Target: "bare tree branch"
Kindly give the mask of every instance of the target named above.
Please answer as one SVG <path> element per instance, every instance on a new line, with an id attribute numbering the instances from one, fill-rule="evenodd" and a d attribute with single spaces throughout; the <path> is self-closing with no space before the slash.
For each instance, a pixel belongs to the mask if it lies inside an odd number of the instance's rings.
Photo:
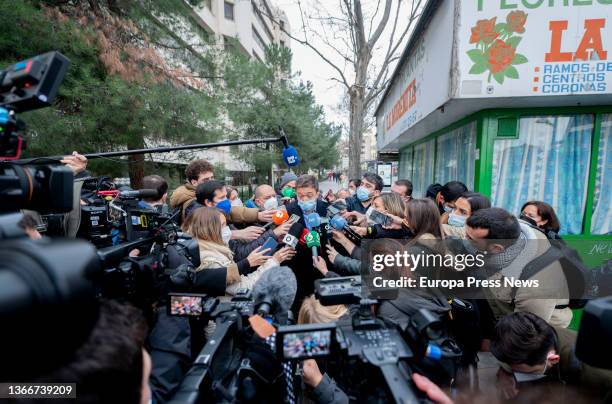
<path id="1" fill-rule="evenodd" d="M 368 41 L 368 46 L 371 50 L 380 37 L 389 19 L 392 2 L 392 0 L 386 0 L 383 16 L 376 30 L 372 36 Z M 360 0 L 355 0 L 358 1 Z"/>

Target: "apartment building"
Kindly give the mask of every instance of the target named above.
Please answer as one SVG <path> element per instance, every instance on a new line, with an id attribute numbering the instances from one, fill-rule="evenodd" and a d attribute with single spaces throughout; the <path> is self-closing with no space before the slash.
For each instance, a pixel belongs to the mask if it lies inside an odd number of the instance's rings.
<path id="1" fill-rule="evenodd" d="M 272 44 L 277 44 L 290 47 L 290 39 L 286 32 L 290 32 L 290 27 L 286 14 L 279 8 L 275 6 L 268 0 L 205 0 L 198 2 L 188 2 L 202 22 L 202 26 L 209 32 L 217 37 L 219 43 L 227 44 L 232 39 L 236 40 L 241 50 L 259 60 L 263 62 L 266 47 Z"/>

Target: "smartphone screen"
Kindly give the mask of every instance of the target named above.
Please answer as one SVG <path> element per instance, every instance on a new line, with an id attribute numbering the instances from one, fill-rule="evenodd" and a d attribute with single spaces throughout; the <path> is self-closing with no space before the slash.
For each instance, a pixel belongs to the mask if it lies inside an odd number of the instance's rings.
<path id="1" fill-rule="evenodd" d="M 269 237 L 262 246 L 260 250 L 264 250 L 270 247 L 270 251 L 265 254 L 267 256 L 272 256 L 274 253 L 278 245 L 278 243 L 274 238 L 270 237 Z"/>
<path id="2" fill-rule="evenodd" d="M 194 316 L 194 317 L 202 315 L 202 310 L 203 296 L 192 296 L 170 295 L 169 308 L 170 315 L 175 316 L 185 316 L 187 317 Z"/>
<path id="3" fill-rule="evenodd" d="M 387 226 L 391 224 L 391 218 L 388 216 L 374 209 L 371 213 L 370 215 L 370 219 L 374 222 L 383 226 Z"/>

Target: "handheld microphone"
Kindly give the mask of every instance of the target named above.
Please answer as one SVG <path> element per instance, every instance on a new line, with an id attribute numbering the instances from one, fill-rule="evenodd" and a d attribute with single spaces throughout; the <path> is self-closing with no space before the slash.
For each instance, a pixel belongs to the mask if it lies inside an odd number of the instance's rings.
<path id="1" fill-rule="evenodd" d="M 291 308 L 297 292 L 297 283 L 296 278 L 293 272 L 289 267 L 281 266 L 282 267 L 271 268 L 265 272 L 257 281 L 253 287 L 252 291 L 252 295 L 254 302 L 254 312 L 263 317 L 268 315 L 277 316 L 285 313 Z"/>
<path id="2" fill-rule="evenodd" d="M 306 224 L 306 227 L 311 230 L 317 228 L 321 227 L 321 218 L 318 213 L 314 212 L 304 215 L 304 219 Z"/>
<path id="3" fill-rule="evenodd" d="M 272 222 L 270 222 L 266 223 L 262 228 L 267 229 L 273 224 L 277 226 L 281 225 L 289 220 L 291 220 L 296 217 L 300 218 L 296 215 L 292 215 L 290 218 L 288 214 L 285 209 L 278 209 L 274 214 L 272 218 Z"/>
<path id="4" fill-rule="evenodd" d="M 142 189 L 140 190 L 130 190 L 120 191 L 118 197 L 125 199 L 148 199 L 159 198 L 159 194 L 158 194 L 157 190 L 151 189 Z"/>
<path id="5" fill-rule="evenodd" d="M 274 214 L 272 220 L 273 218 L 273 223 L 277 226 L 281 225 L 289 219 L 289 216 L 286 210 L 282 209 L 278 209 Z"/>
<path id="6" fill-rule="evenodd" d="M 339 215 L 335 215 L 329 222 L 332 228 L 336 230 L 341 231 L 350 239 L 354 242 L 358 241 L 362 239 L 362 237 L 349 227 L 348 223 L 345 218 Z"/>
<path id="7" fill-rule="evenodd" d="M 288 233 L 284 237 L 282 241 L 286 245 L 295 249 L 298 243 L 300 237 L 304 229 L 304 227 L 301 223 L 297 222 L 291 226 Z"/>
<path id="8" fill-rule="evenodd" d="M 317 248 L 321 246 L 320 239 L 318 232 L 312 230 L 305 236 L 305 240 L 307 247 L 311 248 L 313 257 L 317 257 L 318 256 L 318 252 Z"/>
<path id="9" fill-rule="evenodd" d="M 301 245 L 305 245 L 306 243 L 305 239 L 309 232 L 309 230 L 303 227 L 302 232 L 299 238 L 299 244 Z"/>

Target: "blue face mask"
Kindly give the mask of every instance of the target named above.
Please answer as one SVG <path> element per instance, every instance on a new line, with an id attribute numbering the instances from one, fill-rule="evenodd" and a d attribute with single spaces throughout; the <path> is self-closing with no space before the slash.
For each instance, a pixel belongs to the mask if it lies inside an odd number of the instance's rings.
<path id="1" fill-rule="evenodd" d="M 364 202 L 371 198 L 370 197 L 369 191 L 365 187 L 361 186 L 357 189 L 356 194 L 356 195 L 359 201 Z"/>
<path id="2" fill-rule="evenodd" d="M 443 205 L 443 208 L 444 212 L 450 214 L 452 212 L 453 208 L 446 205 Z"/>
<path id="3" fill-rule="evenodd" d="M 221 210 L 227 215 L 231 214 L 230 213 L 231 207 L 231 202 L 227 199 L 223 199 L 225 200 L 220 201 L 215 204 L 215 207 Z"/>
<path id="4" fill-rule="evenodd" d="M 316 198 L 312 200 L 302 201 L 298 201 L 298 204 L 304 213 L 307 213 L 315 210 L 316 206 Z"/>
<path id="5" fill-rule="evenodd" d="M 457 215 L 453 213 L 450 213 L 448 219 L 448 223 L 450 226 L 459 227 L 464 227 L 467 218 L 464 216 Z"/>

